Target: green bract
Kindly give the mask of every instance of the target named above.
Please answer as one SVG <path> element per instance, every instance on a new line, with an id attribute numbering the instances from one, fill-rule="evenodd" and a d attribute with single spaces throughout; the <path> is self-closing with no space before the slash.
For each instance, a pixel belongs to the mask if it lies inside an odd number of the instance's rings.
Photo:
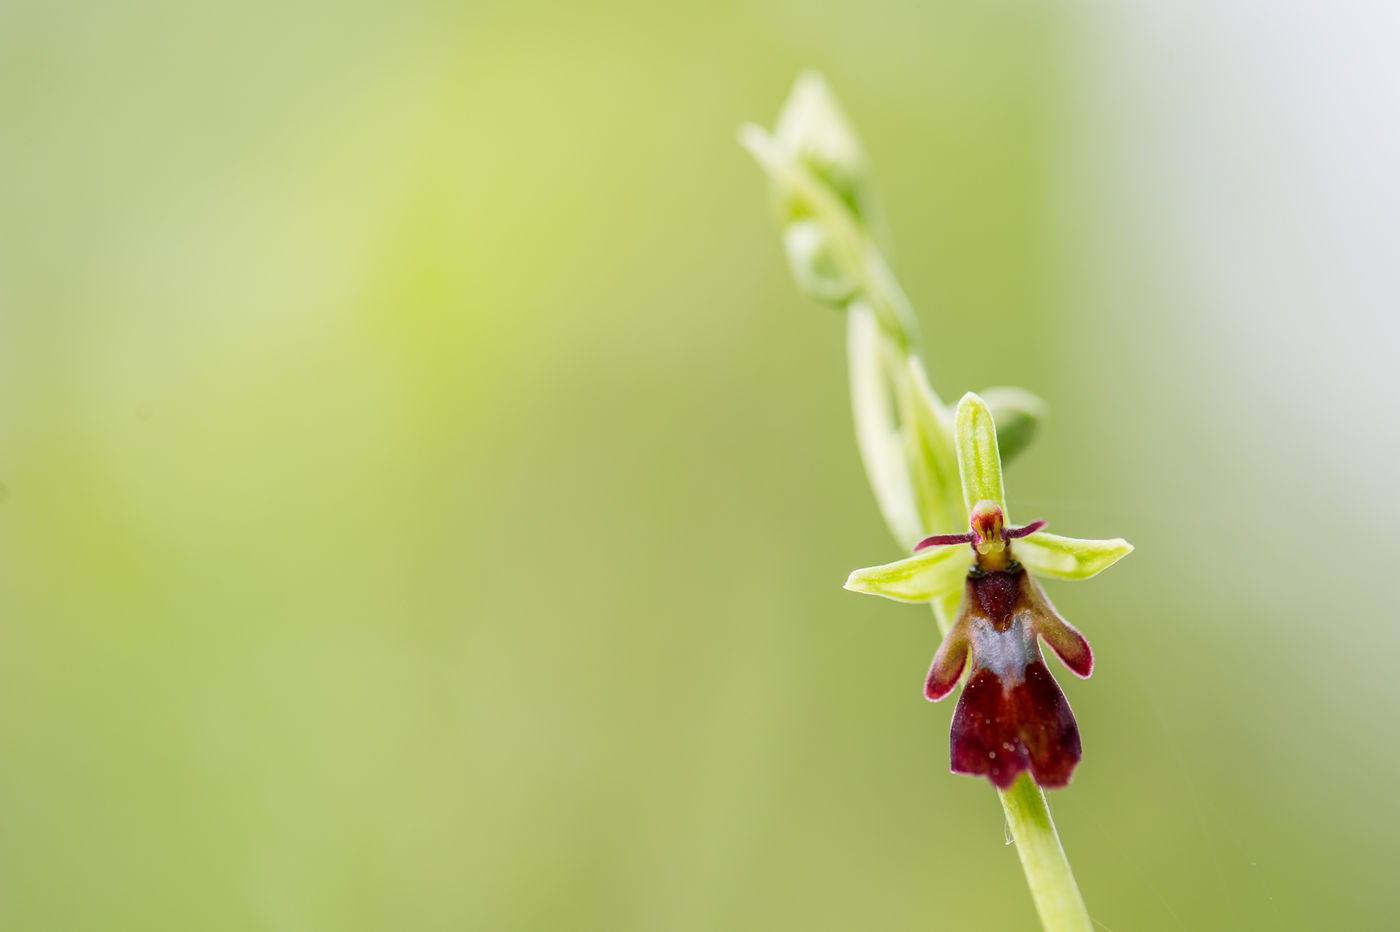
<path id="1" fill-rule="evenodd" d="M 857 444 L 870 484 L 883 518 L 899 545 L 907 551 L 925 534 L 928 518 L 916 498 L 906 448 L 907 423 L 902 424 L 890 384 L 893 379 L 903 380 L 902 371 L 889 362 L 889 349 L 873 313 L 867 305 L 857 301 L 848 305 L 847 338 L 849 378 Z"/>
<path id="2" fill-rule="evenodd" d="M 1039 397 L 1024 389 L 1016 387 L 995 387 L 986 389 L 980 393 L 991 410 L 996 426 L 1001 457 L 1004 463 L 1012 461 L 1023 450 L 1027 448 L 1034 437 L 1039 424 L 1046 416 L 1046 405 Z"/>

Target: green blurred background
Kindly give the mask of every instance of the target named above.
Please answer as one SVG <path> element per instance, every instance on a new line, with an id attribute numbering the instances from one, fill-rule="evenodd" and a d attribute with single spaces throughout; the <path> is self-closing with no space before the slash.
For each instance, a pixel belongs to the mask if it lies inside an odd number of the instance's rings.
<path id="1" fill-rule="evenodd" d="M 934 386 L 947 397 L 998 382 L 1027 385 L 1052 404 L 1051 422 L 1007 478 L 1013 512 L 1075 536 L 1127 536 L 1138 552 L 1099 580 L 1050 592 L 1097 648 L 1093 680 L 1060 676 L 1080 718 L 1087 754 L 1073 785 L 1051 801 L 1092 914 L 1107 929 L 1385 929 L 1396 923 L 1397 630 L 1390 590 L 1394 544 L 1400 209 L 1393 12 L 1376 5 L 1127 2 L 577 4 L 8 2 L 0 12 L 0 927 L 16 930 L 1030 930 L 1036 921 L 990 788 L 946 773 L 949 704 L 927 705 L 919 690 L 938 637 L 928 612 L 841 591 L 847 570 L 897 557 L 865 487 L 849 427 L 840 318 L 794 296 L 759 173 L 733 141 L 740 120 L 770 124 L 799 69 L 822 68 L 867 141 L 897 248 L 893 263 L 921 313 Z"/>

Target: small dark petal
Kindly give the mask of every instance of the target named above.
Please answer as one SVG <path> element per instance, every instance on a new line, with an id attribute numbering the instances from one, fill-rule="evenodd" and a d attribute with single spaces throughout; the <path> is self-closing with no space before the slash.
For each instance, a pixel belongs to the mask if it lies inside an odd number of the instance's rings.
<path id="1" fill-rule="evenodd" d="M 1092 649 L 1081 633 L 1068 624 L 1039 626 L 1039 633 L 1071 671 L 1081 678 L 1087 678 L 1092 673 L 1093 663 Z"/>
<path id="2" fill-rule="evenodd" d="M 939 701 L 955 688 L 967 661 L 969 645 L 964 624 L 956 624 L 949 632 L 940 646 L 931 665 L 925 684 L 925 697 L 931 701 Z"/>
<path id="3" fill-rule="evenodd" d="M 1061 616 L 1050 601 L 1039 583 L 1030 579 L 1027 593 L 1032 609 L 1034 632 L 1045 640 L 1070 670 L 1079 677 L 1086 678 L 1091 674 L 1093 666 L 1093 654 L 1087 639 Z"/>
<path id="4" fill-rule="evenodd" d="M 924 538 L 914 546 L 914 553 L 934 546 L 947 546 L 972 543 L 975 537 L 971 532 L 959 534 L 936 535 Z"/>
<path id="5" fill-rule="evenodd" d="M 1020 736 L 1030 758 L 1030 770 L 1035 781 L 1043 787 L 1056 788 L 1066 786 L 1083 753 L 1076 721 L 1062 691 L 1042 661 L 1036 661 L 1026 668 L 1024 681 L 1012 689 L 1009 701 L 1019 725 Z"/>
<path id="6" fill-rule="evenodd" d="M 1013 539 L 1020 539 L 1044 528 L 1049 523 L 1045 520 L 1041 519 L 1021 527 L 1010 529 L 1004 535 L 1008 540 Z"/>

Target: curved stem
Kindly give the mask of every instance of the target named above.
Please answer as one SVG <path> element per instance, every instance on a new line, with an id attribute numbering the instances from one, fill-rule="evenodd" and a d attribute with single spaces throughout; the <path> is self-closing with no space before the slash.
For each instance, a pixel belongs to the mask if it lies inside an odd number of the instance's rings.
<path id="1" fill-rule="evenodd" d="M 954 530 L 953 511 L 962 511 L 956 493 L 958 472 L 947 414 L 928 383 L 918 353 L 917 317 L 893 273 L 862 222 L 836 193 L 802 161 L 759 127 L 744 126 L 739 140 L 758 160 L 793 209 L 821 223 L 840 267 L 858 282 L 857 292 L 846 302 L 851 389 L 858 443 L 866 471 L 887 524 L 905 552 L 926 535 Z M 1058 837 L 1043 791 L 1024 774 L 1000 798 L 1036 908 L 1046 932 L 1091 932 L 1091 922 Z M 958 594 L 932 603 L 938 625 L 945 635 L 958 607 Z M 848 131 L 837 125 L 838 135 Z"/>

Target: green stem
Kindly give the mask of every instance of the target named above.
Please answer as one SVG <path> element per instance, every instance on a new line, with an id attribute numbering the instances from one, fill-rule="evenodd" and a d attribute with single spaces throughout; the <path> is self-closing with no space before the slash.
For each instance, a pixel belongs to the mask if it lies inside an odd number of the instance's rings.
<path id="1" fill-rule="evenodd" d="M 1056 830 L 1044 792 L 1023 772 L 1010 789 L 997 791 L 1043 928 L 1049 932 L 1064 930 L 1091 932 L 1092 924 Z"/>

